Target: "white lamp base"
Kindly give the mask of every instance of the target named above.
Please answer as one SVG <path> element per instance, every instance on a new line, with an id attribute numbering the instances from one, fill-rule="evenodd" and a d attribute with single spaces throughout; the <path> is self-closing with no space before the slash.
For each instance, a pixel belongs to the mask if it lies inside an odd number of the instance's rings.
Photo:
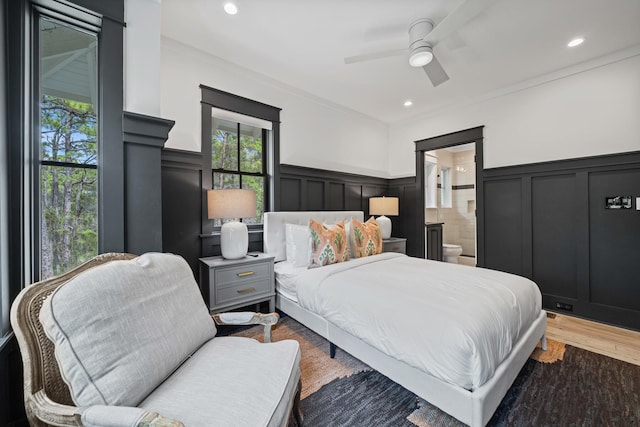
<path id="1" fill-rule="evenodd" d="M 377 221 L 381 231 L 382 239 L 388 239 L 391 237 L 391 233 L 392 225 L 391 221 L 388 217 L 384 216 L 380 216 L 375 220 Z"/>
<path id="2" fill-rule="evenodd" d="M 222 256 L 227 259 L 239 259 L 246 256 L 248 249 L 248 230 L 246 224 L 236 221 L 231 221 L 233 222 L 224 223 L 221 228 L 221 248 Z"/>

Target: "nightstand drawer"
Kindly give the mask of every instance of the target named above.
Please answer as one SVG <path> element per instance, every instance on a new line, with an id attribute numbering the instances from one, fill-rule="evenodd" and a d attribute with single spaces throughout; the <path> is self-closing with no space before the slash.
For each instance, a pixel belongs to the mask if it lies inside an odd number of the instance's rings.
<path id="1" fill-rule="evenodd" d="M 215 270 L 215 278 L 214 282 L 221 286 L 231 283 L 236 284 L 241 284 L 253 281 L 258 281 L 260 280 L 268 282 L 270 277 L 270 263 L 255 263 L 248 265 L 242 265 L 238 266 L 221 268 Z"/>
<path id="2" fill-rule="evenodd" d="M 393 238 L 383 240 L 383 252 L 389 252 L 406 253 L 406 239 L 402 238 L 395 238 L 391 237 Z"/>
<path id="3" fill-rule="evenodd" d="M 269 295 L 271 288 L 270 280 L 264 280 L 253 281 L 249 281 L 242 283 L 232 283 L 225 285 L 219 285 L 210 291 L 215 292 L 215 296 L 216 306 L 224 305 L 245 299 L 249 300 L 261 295 Z"/>
<path id="4" fill-rule="evenodd" d="M 248 256 L 238 259 L 225 259 L 221 256 L 200 258 L 200 285 L 203 296 L 208 305 L 211 312 L 225 311 L 244 307 L 269 300 L 269 311 L 275 311 L 274 264 L 274 257 L 261 253 L 254 253 L 255 256 Z"/>

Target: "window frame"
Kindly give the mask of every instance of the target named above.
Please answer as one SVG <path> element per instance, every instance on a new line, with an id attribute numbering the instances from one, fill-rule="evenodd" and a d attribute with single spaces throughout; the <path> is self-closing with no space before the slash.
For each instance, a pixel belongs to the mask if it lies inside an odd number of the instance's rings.
<path id="1" fill-rule="evenodd" d="M 83 15 L 84 21 L 72 16 L 64 16 L 57 12 L 35 5 L 32 17 L 32 49 L 31 53 L 32 69 L 32 100 L 33 106 L 32 113 L 33 133 L 31 139 L 31 157 L 33 161 L 31 169 L 31 177 L 32 234 L 32 273 L 33 281 L 43 280 L 42 273 L 42 197 L 41 188 L 43 167 L 71 168 L 96 170 L 96 204 L 98 243 L 95 254 L 100 253 L 100 232 L 101 228 L 99 211 L 101 202 L 100 198 L 101 148 L 101 110 L 100 106 L 101 94 L 98 87 L 96 88 L 97 96 L 95 108 L 96 130 L 96 161 L 92 164 L 87 164 L 43 159 L 41 155 L 42 141 L 41 103 L 43 94 L 39 59 L 41 46 L 40 41 L 40 21 L 43 17 L 86 33 L 94 35 L 97 43 L 96 50 L 96 86 L 100 85 L 99 73 L 100 67 L 100 35 L 102 19 L 94 18 L 89 15 Z"/>
<path id="2" fill-rule="evenodd" d="M 214 168 L 213 165 L 211 170 L 212 176 L 212 184 L 211 189 L 214 189 L 213 184 L 213 177 L 216 173 L 239 176 L 240 188 L 246 188 L 242 186 L 243 177 L 260 177 L 264 179 L 262 213 L 266 212 L 269 200 L 269 186 L 268 163 L 268 159 L 267 155 L 269 151 L 268 149 L 270 137 L 268 129 L 261 128 L 261 140 L 262 168 L 261 172 L 243 172 L 241 166 L 241 128 L 243 125 L 258 128 L 256 125 L 247 125 L 237 121 L 233 121 L 236 125 L 237 145 L 236 149 L 237 155 L 237 169 L 235 170 L 220 168 Z M 251 229 L 257 228 L 263 224 L 251 224 L 247 223 L 247 227 Z M 210 149 L 209 152 L 211 158 L 211 135 L 208 140 Z M 214 230 L 219 230 L 221 226 L 214 226 Z M 229 122 L 231 121 L 227 119 L 221 119 Z"/>
<path id="3" fill-rule="evenodd" d="M 201 94 L 201 121 L 202 125 L 201 132 L 202 177 L 201 212 L 202 223 L 201 228 L 202 234 L 209 234 L 220 229 L 220 227 L 214 227 L 212 220 L 208 219 L 206 198 L 208 190 L 212 189 L 213 176 L 211 144 L 212 120 L 212 107 L 272 122 L 272 128 L 270 132 L 263 131 L 263 169 L 266 174 L 264 212 L 279 210 L 280 205 L 279 198 L 279 155 L 280 113 L 281 109 L 276 107 L 206 86 L 200 84 Z M 262 231 L 263 224 L 248 224 L 249 231 Z"/>
<path id="4" fill-rule="evenodd" d="M 124 251 L 124 154 L 122 144 L 116 143 L 122 140 L 123 82 L 123 21 L 108 14 L 114 11 L 110 5 L 101 5 L 95 0 L 75 0 L 76 5 L 40 0 L 34 0 L 30 2 L 29 30 L 31 42 L 26 56 L 30 62 L 30 115 L 28 119 L 31 124 L 29 163 L 29 182 L 25 186 L 25 191 L 29 191 L 29 211 L 30 277 L 27 282 L 41 281 L 40 270 L 40 176 L 40 100 L 41 94 L 39 76 L 39 18 L 44 16 L 95 34 L 97 41 L 97 102 L 96 108 L 97 144 L 97 188 L 98 244 L 97 253 Z"/>
<path id="5" fill-rule="evenodd" d="M 44 0 L 12 0 L 7 3 L 5 22 L 7 26 L 7 104 L 12 106 L 7 113 L 10 169 L 9 173 L 10 223 L 9 259 L 10 293 L 12 301 L 23 287 L 40 279 L 39 266 L 39 192 L 33 189 L 41 184 L 37 181 L 40 156 L 33 156 L 36 135 L 39 143 L 39 85 L 36 43 L 39 29 L 38 22 L 40 14 L 98 33 L 98 103 L 96 107 L 99 127 L 98 132 L 98 253 L 124 251 L 124 152 L 122 143 L 123 101 L 123 54 L 124 0 L 106 2 L 98 0 L 76 0 L 66 1 Z"/>

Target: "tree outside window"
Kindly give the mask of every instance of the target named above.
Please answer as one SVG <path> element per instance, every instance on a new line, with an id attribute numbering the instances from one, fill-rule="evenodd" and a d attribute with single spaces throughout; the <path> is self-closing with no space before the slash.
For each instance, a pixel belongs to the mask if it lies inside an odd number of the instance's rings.
<path id="1" fill-rule="evenodd" d="M 249 224 L 261 224 L 265 207 L 265 190 L 267 181 L 266 164 L 264 156 L 265 151 L 266 130 L 261 128 L 221 119 L 214 117 L 212 123 L 212 136 L 211 140 L 213 189 L 227 189 L 238 188 L 255 190 L 256 196 L 256 215 L 252 218 L 244 218 L 243 221 Z M 214 221 L 214 226 L 221 226 L 222 222 L 219 218 Z"/>
<path id="2" fill-rule="evenodd" d="M 39 37 L 40 100 L 39 189 L 40 279 L 45 279 L 68 270 L 90 259 L 97 254 L 98 243 L 97 144 L 97 115 L 95 111 L 97 87 L 97 42 L 95 34 L 91 34 L 46 17 L 41 17 Z"/>

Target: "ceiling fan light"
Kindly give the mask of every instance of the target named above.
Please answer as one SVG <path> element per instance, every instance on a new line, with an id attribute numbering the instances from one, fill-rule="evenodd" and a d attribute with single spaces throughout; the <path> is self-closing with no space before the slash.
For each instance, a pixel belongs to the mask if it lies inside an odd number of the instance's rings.
<path id="1" fill-rule="evenodd" d="M 234 15 L 238 13 L 238 9 L 237 5 L 231 2 L 226 2 L 223 7 L 226 13 L 230 15 Z"/>
<path id="2" fill-rule="evenodd" d="M 580 37 L 573 39 L 566 45 L 569 47 L 574 47 L 578 46 L 584 42 L 584 38 Z"/>
<path id="3" fill-rule="evenodd" d="M 413 67 L 422 67 L 426 65 L 432 61 L 433 55 L 432 51 L 430 47 L 421 47 L 412 51 L 409 60 L 409 64 Z"/>

